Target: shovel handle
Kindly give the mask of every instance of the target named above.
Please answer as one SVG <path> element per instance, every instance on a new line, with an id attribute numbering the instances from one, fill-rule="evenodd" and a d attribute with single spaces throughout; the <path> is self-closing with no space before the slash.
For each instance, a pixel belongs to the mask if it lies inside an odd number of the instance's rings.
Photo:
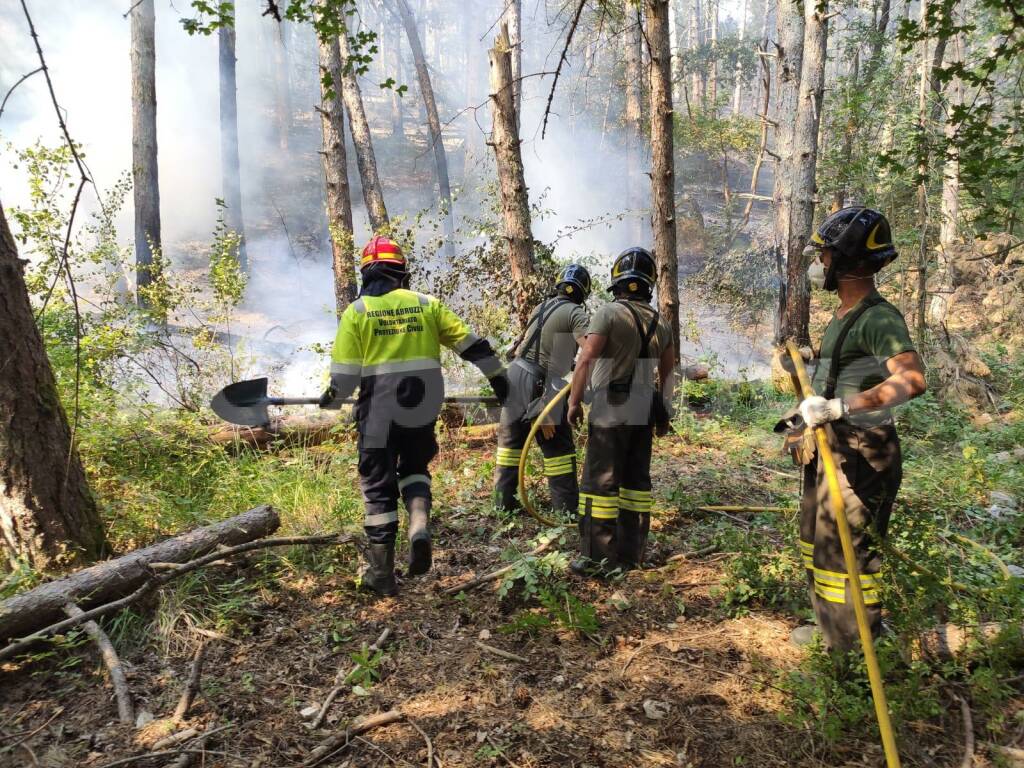
<path id="1" fill-rule="evenodd" d="M 274 406 L 301 405 L 317 404 L 321 401 L 319 396 L 317 397 L 272 397 L 268 398 L 267 403 Z"/>

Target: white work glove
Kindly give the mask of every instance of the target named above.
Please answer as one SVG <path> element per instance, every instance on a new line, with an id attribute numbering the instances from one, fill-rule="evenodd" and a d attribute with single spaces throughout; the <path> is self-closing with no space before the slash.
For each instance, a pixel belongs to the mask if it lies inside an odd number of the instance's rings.
<path id="1" fill-rule="evenodd" d="M 843 418 L 848 411 L 848 405 L 840 398 L 827 399 L 821 396 L 815 395 L 802 400 L 798 408 L 807 428 L 814 428 Z"/>

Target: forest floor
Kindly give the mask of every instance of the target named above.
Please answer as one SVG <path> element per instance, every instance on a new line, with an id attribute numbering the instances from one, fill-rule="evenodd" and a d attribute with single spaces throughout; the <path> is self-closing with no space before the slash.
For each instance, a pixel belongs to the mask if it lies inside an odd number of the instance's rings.
<path id="1" fill-rule="evenodd" d="M 688 393 L 698 409 L 680 416 L 673 435 L 658 442 L 654 467 L 657 504 L 646 569 L 606 582 L 581 580 L 564 570 L 576 544 L 573 530 L 555 530 L 555 543 L 544 555 L 524 557 L 545 531 L 529 517 L 498 513 L 490 504 L 491 445 L 476 431 L 446 430 L 435 466 L 435 568 L 423 578 L 403 579 L 398 597 L 376 600 L 355 588 L 356 548 L 256 556 L 234 568 L 212 569 L 165 591 L 157 603 L 106 623 L 123 657 L 137 707 L 158 719 L 140 731 L 119 725 L 106 672 L 84 638 L 73 634 L 0 669 L 0 765 L 95 768 L 120 764 L 172 765 L 174 756 L 147 756 L 182 691 L 197 645 L 209 642 L 201 688 L 186 725 L 203 730 L 232 726 L 210 738 L 196 766 L 299 766 L 319 742 L 361 717 L 397 708 L 406 719 L 355 737 L 321 764 L 331 766 L 427 765 L 427 738 L 437 766 L 544 766 L 880 766 L 883 762 L 862 669 L 835 680 L 819 647 L 797 648 L 788 641 L 791 630 L 810 616 L 797 549 L 795 512 L 727 515 L 699 512 L 703 504 L 750 504 L 796 508 L 797 473 L 781 456 L 769 426 L 787 401 L 759 387 L 704 384 Z M 991 742 L 1018 747 L 1024 734 L 1022 679 L 994 655 L 942 666 L 882 651 L 905 766 L 959 765 L 964 751 L 964 725 L 957 695 L 971 701 L 977 738 L 975 766 L 993 765 Z M 957 511 L 981 508 L 993 487 L 1017 489 L 1022 475 L 1019 464 L 978 464 L 959 441 L 936 454 L 937 405 L 919 406 L 908 420 L 908 484 L 894 523 L 897 542 L 921 536 L 922 528 L 898 532 L 915 502 L 914 526 L 931 515 L 947 526 Z M 248 455 L 245 460 L 321 471 L 346 493 L 344 526 L 357 527 L 353 444 L 344 438 L 334 445 Z M 920 606 L 960 617 L 942 584 L 925 585 L 910 571 L 896 574 L 885 596 L 898 632 Z M 303 497 L 284 482 L 276 490 L 285 529 L 331 528 L 320 514 L 302 519 Z M 1015 517 L 973 531 L 998 547 L 1008 562 L 1019 558 L 1022 525 Z M 303 711 L 322 702 L 340 670 L 358 669 L 315 731 Z M 444 591 L 510 561 L 515 577 L 455 595 Z M 1019 616 L 1019 597 L 1004 599 L 1002 613 L 988 603 L 969 606 L 974 619 Z M 988 578 L 984 564 L 944 561 L 938 570 L 968 577 Z M 956 500 L 953 508 L 918 503 L 939 487 Z M 380 655 L 361 651 L 387 628 L 392 634 Z M 521 657 L 515 661 L 493 653 L 494 647 Z"/>

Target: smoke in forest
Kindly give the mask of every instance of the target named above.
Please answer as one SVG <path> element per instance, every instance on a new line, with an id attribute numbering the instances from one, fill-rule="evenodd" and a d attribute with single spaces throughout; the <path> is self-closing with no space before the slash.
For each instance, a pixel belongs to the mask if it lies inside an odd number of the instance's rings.
<path id="1" fill-rule="evenodd" d="M 244 337 L 301 345 L 330 343 L 334 325 L 329 241 L 323 209 L 316 41 L 309 25 L 279 24 L 263 15 L 260 0 L 236 2 L 238 105 L 243 210 L 252 271 L 245 304 L 233 331 Z M 604 270 L 618 252 L 647 230 L 642 211 L 629 210 L 625 199 L 626 157 L 618 120 L 622 107 L 587 72 L 583 54 L 574 48 L 563 69 L 543 139 L 540 134 L 552 78 L 536 74 L 556 69 L 568 21 L 543 3 L 524 3 L 522 139 L 530 202 L 542 212 L 533 221 L 535 238 L 555 245 L 555 256 L 564 260 L 582 258 Z M 220 174 L 217 36 L 187 35 L 179 20 L 192 10 L 185 4 L 156 0 L 156 76 L 161 214 L 165 254 L 175 263 L 185 262 L 197 243 L 208 242 L 215 223 Z M 29 3 L 70 133 L 81 145 L 96 184 L 103 190 L 131 170 L 130 28 L 128 0 Z M 466 13 L 466 3 L 451 1 L 416 4 L 449 148 L 457 224 L 480 218 L 489 202 L 480 194 L 494 176 L 485 137 L 489 130 L 487 49 L 492 45 L 504 2 L 477 0 L 475 13 Z M 434 175 L 414 72 L 399 24 L 379 12 L 362 15 L 361 22 L 380 36 L 374 63 L 360 80 L 375 139 L 378 164 L 390 213 L 411 216 L 436 205 Z M 23 169 L 14 168 L 6 144 L 19 149 L 37 141 L 55 147 L 61 140 L 43 78 L 36 74 L 13 94 L 0 122 L 6 162 L 0 163 L 0 193 L 5 207 L 26 206 L 28 189 Z M 5 88 L 38 65 L 26 21 L 16 0 L 0 0 L 0 36 L 8 50 L 0 64 L 0 84 Z M 406 141 L 391 134 L 391 93 L 378 85 L 394 76 L 409 88 L 403 98 Z M 350 144 L 349 159 L 357 243 L 370 235 Z M 275 55 L 283 52 L 289 129 L 285 148 L 274 115 L 282 109 L 281 79 L 275 81 Z M 133 238 L 131 196 L 117 222 L 125 246 Z M 323 357 L 307 354 L 297 377 L 319 378 Z M 462 42 L 458 52 L 433 39 L 437 29 L 455 30 Z M 602 54 L 608 71 L 614 70 L 615 44 L 606 40 Z M 403 71 L 392 71 L 396 45 L 403 54 Z M 96 209 L 91 196 L 83 210 Z"/>

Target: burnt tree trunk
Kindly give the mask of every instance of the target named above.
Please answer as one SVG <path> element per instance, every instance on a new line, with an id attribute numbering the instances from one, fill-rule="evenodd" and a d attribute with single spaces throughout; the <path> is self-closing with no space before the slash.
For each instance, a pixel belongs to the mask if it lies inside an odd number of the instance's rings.
<path id="1" fill-rule="evenodd" d="M 641 124 L 643 112 L 642 34 L 641 21 L 634 5 L 627 0 L 626 13 L 629 26 L 624 36 L 625 98 L 624 118 L 626 134 L 627 172 L 627 206 L 631 212 L 630 225 L 629 229 L 634 241 L 639 242 L 643 232 L 640 220 L 636 214 L 641 205 L 640 186 L 643 182 L 642 163 L 642 131 Z"/>
<path id="2" fill-rule="evenodd" d="M 363 197 L 372 229 L 377 233 L 381 232 L 388 226 L 389 218 L 384 199 L 373 146 L 371 134 L 355 69 L 346 65 L 349 55 L 347 38 L 343 33 L 338 39 L 342 61 L 342 81 L 341 86 L 345 109 L 348 115 L 350 130 L 355 150 Z"/>
<path id="3" fill-rule="evenodd" d="M 184 563 L 211 552 L 220 546 L 228 547 L 259 539 L 275 531 L 280 523 L 278 513 L 268 506 L 261 506 L 219 522 L 184 533 L 169 539 L 78 571 L 58 580 L 49 582 L 0 602 L 0 641 L 24 637 L 64 618 L 64 605 L 70 602 L 85 610 L 125 597 L 139 588 L 152 577 L 151 563 Z"/>
<path id="4" fill-rule="evenodd" d="M 336 306 L 339 317 L 356 295 L 355 268 L 353 257 L 353 223 L 350 188 L 347 173 L 347 155 L 344 137 L 344 110 L 341 89 L 342 80 L 340 51 L 337 37 L 327 42 L 320 41 L 318 45 L 321 80 L 321 104 L 319 108 L 323 139 L 322 160 L 325 178 L 327 216 L 332 246 L 332 258 Z"/>
<path id="5" fill-rule="evenodd" d="M 782 222 L 783 244 L 785 248 L 787 279 L 786 303 L 781 324 L 782 338 L 792 339 L 804 344 L 809 343 L 809 286 L 806 275 L 808 261 L 803 252 L 812 231 L 816 192 L 816 171 L 818 138 L 823 101 L 827 35 L 827 4 L 806 3 L 804 9 L 804 32 L 798 96 L 793 124 L 793 136 L 788 157 L 783 154 L 783 161 L 787 166 L 783 195 L 788 218 Z"/>
<path id="6" fill-rule="evenodd" d="M 529 203 L 522 158 L 514 96 L 511 63 L 511 50 L 507 27 L 503 24 L 494 46 L 489 52 L 490 72 L 490 100 L 493 122 L 492 144 L 495 152 L 511 275 L 517 289 L 517 313 L 522 326 L 526 325 L 531 307 L 530 301 L 534 271 L 533 241 Z"/>
<path id="7" fill-rule="evenodd" d="M 278 22 L 273 34 L 273 61 L 274 93 L 275 102 L 274 115 L 280 150 L 287 151 L 289 147 L 291 126 L 291 98 L 288 65 L 288 54 L 285 43 L 285 22 Z"/>
<path id="8" fill-rule="evenodd" d="M 416 20 L 406 0 L 395 0 L 406 34 L 412 54 L 427 120 L 430 141 L 434 157 L 440 199 L 445 210 L 445 224 L 446 254 L 450 257 L 454 255 L 454 223 L 451 191 L 447 159 L 439 117 L 426 60 L 420 38 Z"/>
<path id="9" fill-rule="evenodd" d="M 157 152 L 155 69 L 155 17 L 154 0 L 141 0 L 131 10 L 131 51 L 133 186 L 137 302 L 144 307 L 149 305 L 145 290 L 157 276 L 154 265 L 154 252 L 159 253 L 161 246 L 161 231 Z"/>
<path id="10" fill-rule="evenodd" d="M 678 267 L 675 206 L 673 112 L 668 0 L 645 0 L 646 36 L 650 50 L 651 134 L 652 166 L 651 176 L 652 194 L 652 217 L 654 248 L 658 269 L 658 306 L 662 317 L 671 327 L 675 354 L 678 362 L 680 343 Z"/>
<path id="11" fill-rule="evenodd" d="M 243 272 L 248 270 L 242 209 L 238 136 L 236 62 L 236 31 L 233 23 L 222 26 L 218 29 L 219 55 L 220 127 L 222 194 L 226 210 L 225 217 L 226 225 L 240 236 L 239 261 Z"/>
<path id="12" fill-rule="evenodd" d="M 106 546 L 103 526 L 86 480 L 56 388 L 55 380 L 35 321 L 15 244 L 0 206 L 0 535 L 3 548 L 12 566 L 22 562 L 42 571 L 76 562 L 91 561 L 105 554 Z"/>

